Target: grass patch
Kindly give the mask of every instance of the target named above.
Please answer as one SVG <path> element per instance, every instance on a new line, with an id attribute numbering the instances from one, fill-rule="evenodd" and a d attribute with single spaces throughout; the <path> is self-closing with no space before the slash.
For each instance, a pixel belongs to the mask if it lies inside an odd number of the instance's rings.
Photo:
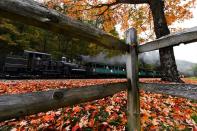
<path id="1" fill-rule="evenodd" d="M 188 79 L 195 80 L 197 80 L 197 77 L 188 77 Z"/>
<path id="2" fill-rule="evenodd" d="M 195 115 L 191 116 L 191 117 L 195 122 L 196 124 L 197 122 L 197 116 Z"/>

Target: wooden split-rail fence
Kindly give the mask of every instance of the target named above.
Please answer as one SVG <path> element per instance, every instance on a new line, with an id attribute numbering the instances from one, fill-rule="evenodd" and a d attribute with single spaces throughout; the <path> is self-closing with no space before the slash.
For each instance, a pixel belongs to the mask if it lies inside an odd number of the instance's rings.
<path id="1" fill-rule="evenodd" d="M 183 43 L 185 44 L 197 41 L 197 29 L 196 27 L 179 33 L 168 35 L 159 39 L 152 41 L 142 45 L 139 45 L 137 41 L 137 31 L 133 28 L 128 29 L 126 32 L 126 41 L 124 42 L 104 32 L 89 25 L 81 23 L 75 20 L 73 20 L 62 14 L 48 8 L 32 0 L 0 0 L 0 16 L 6 18 L 24 23 L 30 25 L 42 28 L 53 32 L 60 33 L 69 37 L 73 37 L 78 39 L 82 39 L 93 42 L 97 44 L 113 50 L 119 50 L 127 54 L 127 82 L 99 85 L 88 86 L 83 88 L 65 89 L 60 89 L 47 91 L 43 91 L 30 93 L 9 95 L 4 95 L 0 96 L 0 121 L 3 121 L 24 116 L 38 113 L 56 109 L 63 107 L 103 98 L 114 94 L 124 90 L 128 90 L 128 129 L 131 131 L 140 130 L 140 111 L 139 88 L 148 86 L 149 88 L 153 87 L 157 87 L 158 84 L 148 84 L 142 83 L 138 84 L 138 54 L 151 51 L 170 46 L 175 46 Z M 180 87 L 182 86 L 186 87 L 192 85 L 178 84 L 165 84 L 165 86 L 169 86 Z"/>

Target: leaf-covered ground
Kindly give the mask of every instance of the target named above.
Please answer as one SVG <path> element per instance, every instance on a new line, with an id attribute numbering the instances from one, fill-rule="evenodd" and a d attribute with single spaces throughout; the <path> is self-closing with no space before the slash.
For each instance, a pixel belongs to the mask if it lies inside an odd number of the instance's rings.
<path id="1" fill-rule="evenodd" d="M 98 100 L 77 105 L 71 107 L 67 107 L 45 113 L 41 113 L 29 116 L 15 120 L 7 121 L 0 123 L 0 130 L 26 130 L 30 131 L 43 130 L 78 131 L 106 131 L 115 130 L 119 131 L 126 130 L 127 128 L 126 108 L 127 102 L 127 95 L 125 91 L 113 95 L 113 96 Z M 141 122 L 141 129 L 146 131 L 167 130 L 190 130 L 197 131 L 197 103 L 183 98 L 180 98 L 164 95 L 146 92 L 140 90 Z M 34 91 L 47 90 L 57 88 L 72 88 L 81 87 L 87 85 L 101 84 L 108 83 L 116 82 L 125 81 L 124 79 L 111 79 L 103 80 L 98 80 L 32 80 L 10 81 L 0 81 L 0 95 L 7 94 L 12 94 L 30 92 Z M 141 81 L 146 82 L 160 82 L 159 79 L 141 79 Z M 188 79 L 183 79 L 188 83 L 197 83 L 197 81 L 192 80 Z"/>

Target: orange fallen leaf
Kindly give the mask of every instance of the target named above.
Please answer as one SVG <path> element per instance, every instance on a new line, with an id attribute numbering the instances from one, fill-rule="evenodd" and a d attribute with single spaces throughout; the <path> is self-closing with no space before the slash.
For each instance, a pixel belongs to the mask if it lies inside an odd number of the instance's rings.
<path id="1" fill-rule="evenodd" d="M 78 106 L 77 106 L 73 107 L 74 114 L 75 113 L 77 113 L 81 111 L 81 108 Z"/>
<path id="2" fill-rule="evenodd" d="M 73 128 L 72 126 L 72 131 L 78 131 L 76 130 L 80 129 L 79 124 L 77 122 L 76 124 Z"/>
<path id="3" fill-rule="evenodd" d="M 95 122 L 93 118 L 91 118 L 88 123 L 88 124 L 89 127 L 93 127 L 94 126 L 94 122 Z"/>

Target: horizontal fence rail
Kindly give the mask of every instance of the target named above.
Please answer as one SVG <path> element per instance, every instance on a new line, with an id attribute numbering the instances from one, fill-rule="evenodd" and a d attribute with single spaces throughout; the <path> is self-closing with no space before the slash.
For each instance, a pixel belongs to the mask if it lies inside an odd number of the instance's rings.
<path id="1" fill-rule="evenodd" d="M 150 83 L 140 83 L 139 85 L 140 89 L 142 89 L 146 91 L 149 91 L 155 93 L 159 93 L 169 95 L 180 97 L 186 98 L 190 99 L 195 100 L 197 101 L 197 85 L 191 84 L 166 84 Z"/>
<path id="2" fill-rule="evenodd" d="M 72 106 L 72 105 L 81 103 L 95 100 L 107 97 L 119 92 L 127 89 L 127 82 L 120 82 L 122 83 L 117 83 L 100 85 L 96 85 L 83 87 L 79 88 L 61 89 L 56 90 L 44 91 L 29 93 L 22 94 L 6 95 L 0 96 L 0 121 L 2 121 L 10 119 L 24 116 L 38 113 L 56 109 L 67 106 Z"/>
<path id="3" fill-rule="evenodd" d="M 170 46 L 175 46 L 181 44 L 181 43 L 186 44 L 190 43 L 195 42 L 197 41 L 197 27 L 192 27 L 194 28 L 187 29 L 184 31 L 172 34 L 170 34 L 155 40 L 150 42 L 144 43 L 146 44 L 140 45 L 138 47 L 138 52 L 140 53 L 147 52 L 160 49 L 161 48 L 167 47 Z"/>
<path id="4" fill-rule="evenodd" d="M 64 34 L 65 36 L 74 38 L 83 39 L 87 41 L 94 42 L 109 49 L 119 50 L 126 51 L 128 50 L 128 45 L 124 44 L 124 42 L 123 42 L 117 38 L 110 35 L 92 26 L 80 22 L 72 19 L 68 17 L 63 14 L 59 13 L 55 10 L 49 9 L 41 4 L 32 0 L 0 0 L 0 16 L 11 19 L 15 21 L 17 20 L 26 24 L 32 25 L 38 27 L 58 33 Z"/>

